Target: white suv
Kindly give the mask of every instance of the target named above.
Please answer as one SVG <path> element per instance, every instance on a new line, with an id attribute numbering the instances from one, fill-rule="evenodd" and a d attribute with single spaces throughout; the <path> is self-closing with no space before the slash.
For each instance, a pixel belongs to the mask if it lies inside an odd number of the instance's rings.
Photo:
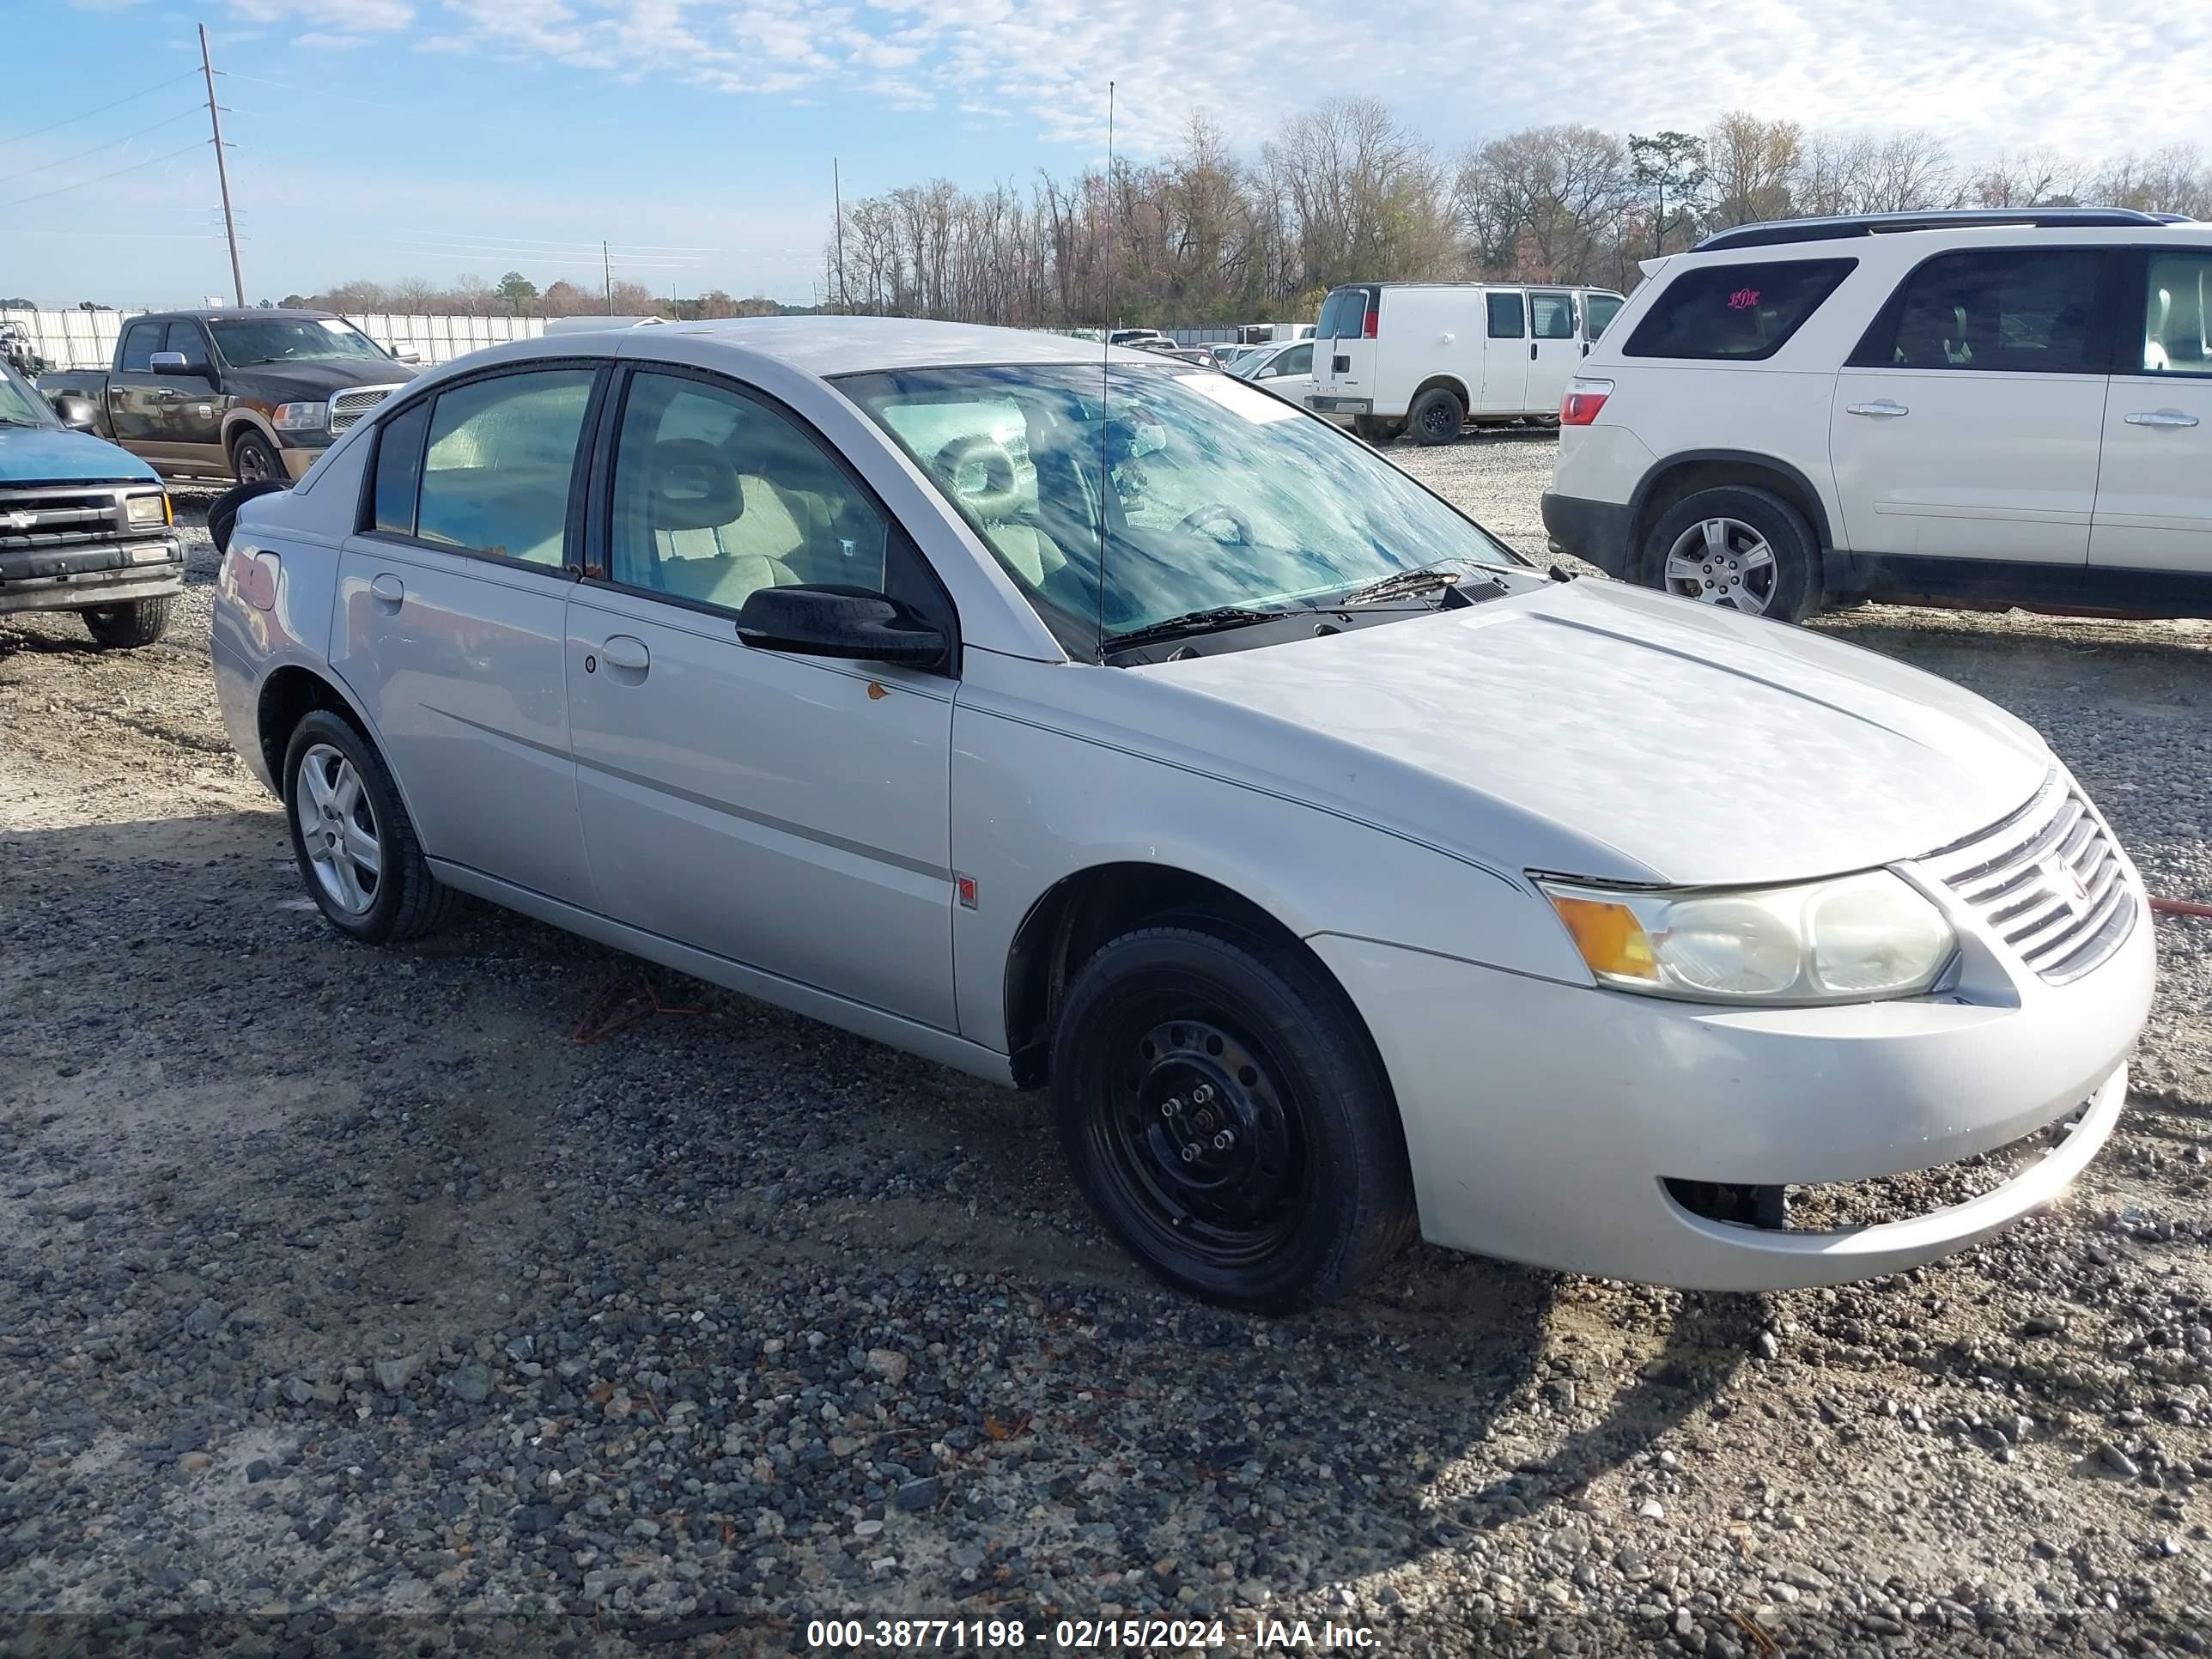
<path id="1" fill-rule="evenodd" d="M 1827 605 L 1873 597 L 2176 615 L 2212 615 L 2212 225 L 2119 210 L 2080 209 L 1871 216 L 1743 226 L 1644 267 L 1650 277 L 1588 357 L 1561 404 L 1562 443 L 1542 513 L 1553 544 L 1616 575 L 1711 603 L 1795 622 Z"/>

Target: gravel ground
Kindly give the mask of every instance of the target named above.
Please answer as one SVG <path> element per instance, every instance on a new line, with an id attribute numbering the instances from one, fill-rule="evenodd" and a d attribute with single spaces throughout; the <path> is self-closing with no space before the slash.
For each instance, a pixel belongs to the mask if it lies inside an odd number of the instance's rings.
<path id="1" fill-rule="evenodd" d="M 2071 1196 L 1994 1243 L 1921 1273 L 1842 1290 L 1753 1298 L 1677 1295 L 1414 1249 L 1366 1297 L 1316 1316 L 1273 1322 L 1224 1315 L 1158 1291 L 1109 1245 L 1073 1195 L 1033 1103 L 656 969 L 663 1014 L 579 1043 L 610 1006 L 646 1006 L 635 963 L 486 909 L 419 947 L 377 952 L 341 945 L 301 896 L 276 811 L 231 755 L 213 708 L 205 649 L 210 562 L 203 535 L 171 641 L 136 655 L 94 655 L 74 620 L 0 619 L 0 1653 L 744 1653 L 806 1648 L 811 1618 L 1027 1620 L 1039 1646 L 1059 1617 L 1220 1619 L 1225 1650 L 1250 1653 L 1269 1620 L 1364 1627 L 1388 1653 L 2200 1653 L 2212 1632 L 2212 1540 L 2192 1486 L 2212 1474 L 2211 923 L 2161 920 L 2162 986 L 2121 1132 Z M 1973 685 L 2040 726 L 2110 812 L 2158 891 L 2212 900 L 2212 629 L 1865 608 L 1820 625 Z M 1550 442 L 1530 434 L 1397 456 L 1532 552 Z"/>

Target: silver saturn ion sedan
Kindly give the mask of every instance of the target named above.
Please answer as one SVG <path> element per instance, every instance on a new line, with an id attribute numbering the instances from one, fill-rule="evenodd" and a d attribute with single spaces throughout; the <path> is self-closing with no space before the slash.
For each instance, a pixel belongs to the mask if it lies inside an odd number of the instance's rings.
<path id="1" fill-rule="evenodd" d="M 213 641 L 221 700 L 235 745 L 283 799 L 305 887 L 341 934 L 380 945 L 422 933 L 465 893 L 1008 1085 L 1044 1088 L 1078 1182 L 1111 1229 L 1152 1271 L 1198 1295 L 1263 1310 L 1310 1305 L 1356 1287 L 1409 1237 L 1559 1269 L 1710 1289 L 1785 1288 L 1891 1273 L 1972 1244 L 2056 1195 L 2112 1133 L 2154 981 L 2153 935 L 2138 876 L 2102 817 L 2033 729 L 1953 685 L 1816 635 L 1529 564 L 1357 441 L 1267 392 L 1197 366 L 1045 335 L 920 322 L 825 317 L 574 335 L 477 353 L 411 383 L 347 433 L 295 487 L 245 502 L 226 544 Z M 1972 1184 L 1883 1180 L 2010 1149 L 1960 1202 L 1915 1209 L 1913 1194 Z"/>

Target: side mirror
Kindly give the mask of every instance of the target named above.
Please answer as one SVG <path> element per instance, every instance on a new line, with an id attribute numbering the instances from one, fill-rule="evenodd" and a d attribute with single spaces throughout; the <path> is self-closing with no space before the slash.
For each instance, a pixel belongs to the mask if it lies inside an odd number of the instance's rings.
<path id="1" fill-rule="evenodd" d="M 158 351 L 150 355 L 149 366 L 151 372 L 158 375 L 196 376 L 205 378 L 207 370 L 190 365 L 184 353 L 171 351 Z"/>
<path id="2" fill-rule="evenodd" d="M 91 399 L 76 392 L 60 392 L 51 400 L 56 415 L 64 427 L 80 431 L 94 431 L 97 422 L 97 408 Z"/>
<path id="3" fill-rule="evenodd" d="M 872 660 L 923 669 L 939 667 L 949 656 L 950 643 L 943 631 L 906 606 L 874 590 L 842 585 L 811 584 L 759 588 L 748 597 L 738 613 L 736 627 L 739 640 L 750 647 L 848 659 Z"/>

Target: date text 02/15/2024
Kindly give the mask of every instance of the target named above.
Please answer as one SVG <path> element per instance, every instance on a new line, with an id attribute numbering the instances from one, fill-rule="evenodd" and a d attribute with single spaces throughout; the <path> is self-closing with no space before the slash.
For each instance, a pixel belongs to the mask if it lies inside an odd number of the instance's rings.
<path id="1" fill-rule="evenodd" d="M 1233 1628 L 1218 1620 L 1061 1619 L 1051 1624 L 1014 1618 L 956 1620 L 813 1620 L 805 1628 L 809 1649 L 1006 1651 L 1030 1648 L 1074 1651 L 1180 1650 L 1231 1648 L 1252 1651 L 1371 1649 L 1375 1634 L 1368 1626 L 1300 1620 L 1260 1620 L 1250 1629 Z"/>

